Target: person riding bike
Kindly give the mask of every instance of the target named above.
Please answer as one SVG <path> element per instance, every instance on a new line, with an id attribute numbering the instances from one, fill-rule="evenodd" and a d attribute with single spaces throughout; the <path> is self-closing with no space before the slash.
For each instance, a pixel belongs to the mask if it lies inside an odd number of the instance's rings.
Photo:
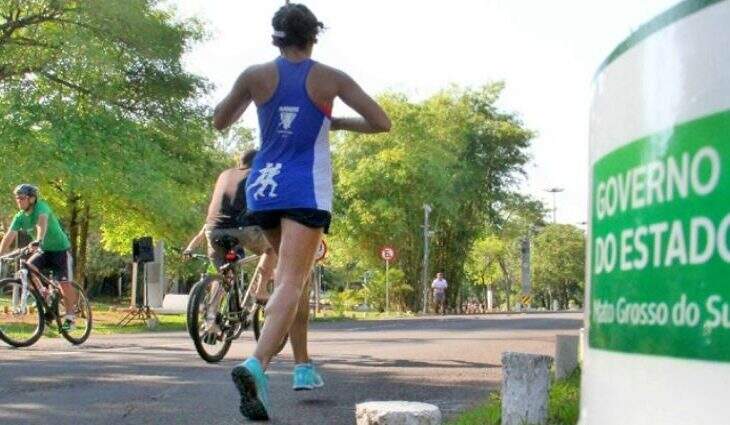
<path id="1" fill-rule="evenodd" d="M 36 237 L 29 245 L 33 253 L 28 260 L 29 264 L 40 270 L 49 270 L 59 282 L 63 301 L 65 306 L 75 306 L 77 302 L 77 294 L 70 282 L 72 278 L 73 260 L 70 253 L 70 241 L 61 226 L 59 220 L 47 202 L 39 199 L 39 191 L 37 187 L 30 184 L 24 183 L 17 186 L 14 190 L 15 199 L 20 211 L 15 215 L 9 230 L 5 235 L 0 243 L 0 255 L 7 252 L 16 239 L 19 231 L 24 231 Z M 66 308 L 67 313 L 63 319 L 63 330 L 69 330 L 74 326 L 75 318 L 75 308 Z M 44 289 L 40 284 L 35 283 L 39 291 L 43 294 Z"/>
<path id="2" fill-rule="evenodd" d="M 228 236 L 236 238 L 242 247 L 253 252 L 261 257 L 258 264 L 259 278 L 254 289 L 254 295 L 258 303 L 265 304 L 268 299 L 266 285 L 272 278 L 277 259 L 275 252 L 268 243 L 259 227 L 248 225 L 245 219 L 246 207 L 245 184 L 250 172 L 250 168 L 257 151 L 253 149 L 245 152 L 239 159 L 238 166 L 223 171 L 218 177 L 209 206 L 206 222 L 200 231 L 190 242 L 182 254 L 188 258 L 193 251 L 206 237 L 208 244 L 208 256 L 216 267 L 222 266 L 225 262 L 226 250 L 215 243 L 216 239 Z M 215 320 L 215 312 L 211 311 L 207 321 L 208 331 L 214 334 L 219 334 Z M 212 305 L 216 304 L 222 294 L 215 281 L 211 290 L 214 294 Z"/>

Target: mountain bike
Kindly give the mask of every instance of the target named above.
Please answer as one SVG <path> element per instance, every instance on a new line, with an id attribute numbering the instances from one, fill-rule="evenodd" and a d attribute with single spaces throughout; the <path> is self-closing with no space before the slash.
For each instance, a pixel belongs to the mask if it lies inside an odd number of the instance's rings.
<path id="1" fill-rule="evenodd" d="M 77 293 L 77 304 L 72 307 L 66 306 L 61 291 L 59 282 L 44 275 L 35 267 L 26 261 L 31 252 L 28 248 L 22 248 L 0 257 L 0 262 L 15 264 L 16 271 L 14 277 L 0 279 L 0 339 L 15 347 L 27 347 L 38 341 L 46 326 L 52 327 L 55 323 L 60 334 L 74 345 L 82 344 L 89 337 L 92 327 L 92 313 L 90 304 L 85 293 L 76 283 L 70 282 Z M 69 328 L 63 328 L 63 321 L 66 314 L 74 314 L 76 318 L 74 325 Z"/>
<path id="2" fill-rule="evenodd" d="M 203 274 L 200 280 L 191 288 L 187 309 L 187 327 L 197 352 L 203 360 L 212 363 L 218 362 L 224 358 L 230 348 L 232 341 L 238 338 L 249 327 L 253 328 L 254 336 L 257 341 L 265 319 L 264 306 L 255 302 L 252 291 L 259 272 L 257 268 L 251 279 L 247 279 L 247 275 L 243 270 L 244 265 L 258 262 L 258 255 L 245 256 L 238 240 L 231 236 L 223 236 L 212 242 L 225 249 L 224 264 Z M 192 253 L 191 258 L 208 261 L 207 256 Z M 280 348 L 287 342 L 285 338 Z"/>

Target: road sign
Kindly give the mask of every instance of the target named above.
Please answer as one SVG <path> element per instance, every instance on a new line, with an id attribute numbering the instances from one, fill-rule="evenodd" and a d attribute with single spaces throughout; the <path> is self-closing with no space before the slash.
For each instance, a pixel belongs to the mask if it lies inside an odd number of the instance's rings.
<path id="1" fill-rule="evenodd" d="M 531 303 L 531 296 L 529 295 L 522 295 L 521 298 L 521 304 L 524 306 L 530 305 Z"/>
<path id="2" fill-rule="evenodd" d="M 320 244 L 316 252 L 315 257 L 315 262 L 319 262 L 325 258 L 328 251 L 327 243 L 323 240 L 321 240 Z"/>
<path id="3" fill-rule="evenodd" d="M 388 275 L 389 263 L 395 258 L 396 254 L 395 250 L 392 246 L 386 245 L 381 248 L 380 253 L 381 258 L 385 261 L 385 273 L 386 295 L 386 312 L 390 311 L 389 310 L 389 286 Z"/>
<path id="4" fill-rule="evenodd" d="M 380 251 L 380 255 L 383 260 L 387 262 L 393 261 L 393 260 L 396 256 L 396 252 L 394 248 L 388 245 L 382 247 Z"/>

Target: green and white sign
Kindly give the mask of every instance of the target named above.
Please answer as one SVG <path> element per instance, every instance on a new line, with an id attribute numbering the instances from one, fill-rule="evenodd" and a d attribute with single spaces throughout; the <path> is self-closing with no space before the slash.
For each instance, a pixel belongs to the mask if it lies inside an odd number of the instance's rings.
<path id="1" fill-rule="evenodd" d="M 699 119 L 635 141 L 605 156 L 593 165 L 590 346 L 615 351 L 723 361 L 730 360 L 730 110 Z"/>
<path id="2" fill-rule="evenodd" d="M 587 259 L 585 327 L 587 335 L 582 367 L 580 425 L 644 425 L 729 424 L 730 405 L 727 401 L 727 386 L 730 381 L 730 47 L 730 0 L 666 1 L 670 8 L 639 28 L 607 57 L 596 75 L 590 117 L 590 196 Z"/>

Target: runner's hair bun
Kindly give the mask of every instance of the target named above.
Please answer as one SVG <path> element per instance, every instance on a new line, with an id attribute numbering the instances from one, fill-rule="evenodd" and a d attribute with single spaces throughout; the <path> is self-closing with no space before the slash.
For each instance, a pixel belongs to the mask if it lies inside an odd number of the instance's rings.
<path id="1" fill-rule="evenodd" d="M 272 37 L 272 41 L 275 46 L 282 48 L 284 47 L 295 46 L 302 49 L 306 48 L 309 43 L 316 43 L 318 34 L 324 29 L 324 24 L 318 20 L 314 14 L 305 6 L 301 4 L 288 4 L 283 6 L 277 11 L 272 19 L 272 24 L 274 31 Z"/>

